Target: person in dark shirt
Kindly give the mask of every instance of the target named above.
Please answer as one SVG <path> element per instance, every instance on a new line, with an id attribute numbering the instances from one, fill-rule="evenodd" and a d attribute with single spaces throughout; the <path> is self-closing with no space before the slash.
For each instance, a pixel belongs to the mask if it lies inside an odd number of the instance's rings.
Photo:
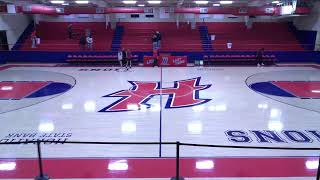
<path id="1" fill-rule="evenodd" d="M 256 56 L 257 66 L 263 66 L 264 65 L 263 60 L 263 58 L 264 48 L 262 48 L 258 50 Z"/>
<path id="2" fill-rule="evenodd" d="M 122 48 L 122 56 L 123 64 L 127 62 L 127 52 L 125 48 Z"/>
<path id="3" fill-rule="evenodd" d="M 85 50 L 86 42 L 86 38 L 83 34 L 80 38 L 79 44 L 81 49 L 81 50 Z"/>
<path id="4" fill-rule="evenodd" d="M 67 28 L 67 32 L 68 36 L 69 39 L 73 39 L 73 24 L 69 24 Z"/>
<path id="5" fill-rule="evenodd" d="M 161 35 L 159 31 L 156 32 L 157 42 L 157 48 L 160 49 L 161 47 Z"/>
<path id="6" fill-rule="evenodd" d="M 153 49 L 157 49 L 157 37 L 155 33 L 152 38 L 152 41 Z"/>
<path id="7" fill-rule="evenodd" d="M 127 50 L 126 51 L 126 58 L 127 56 L 126 67 L 127 69 L 132 67 L 132 55 L 130 49 L 129 49 Z"/>

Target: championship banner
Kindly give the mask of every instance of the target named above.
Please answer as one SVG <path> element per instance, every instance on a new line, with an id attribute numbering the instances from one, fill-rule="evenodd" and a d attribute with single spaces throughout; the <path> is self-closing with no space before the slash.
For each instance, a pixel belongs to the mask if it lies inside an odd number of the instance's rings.
<path id="1" fill-rule="evenodd" d="M 159 66 L 172 67 L 186 67 L 187 65 L 187 56 L 158 56 L 158 61 L 157 65 Z M 154 66 L 155 61 L 155 57 L 151 56 L 144 56 L 144 66 Z"/>

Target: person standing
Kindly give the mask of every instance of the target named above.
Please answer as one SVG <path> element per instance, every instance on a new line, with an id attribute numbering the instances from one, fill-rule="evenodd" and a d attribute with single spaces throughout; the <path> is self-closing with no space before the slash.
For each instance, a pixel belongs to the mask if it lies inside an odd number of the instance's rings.
<path id="1" fill-rule="evenodd" d="M 36 48 L 37 40 L 36 32 L 34 30 L 31 35 L 31 39 L 32 43 L 31 48 Z"/>
<path id="2" fill-rule="evenodd" d="M 127 62 L 127 53 L 125 48 L 122 48 L 122 59 L 123 63 Z"/>
<path id="3" fill-rule="evenodd" d="M 90 50 L 92 50 L 93 46 L 93 38 L 90 36 L 89 35 L 86 39 L 87 43 L 87 48 Z"/>
<path id="4" fill-rule="evenodd" d="M 85 50 L 86 42 L 86 38 L 83 34 L 80 38 L 79 44 L 81 49 L 81 50 Z"/>
<path id="5" fill-rule="evenodd" d="M 152 38 L 153 51 L 155 49 L 157 49 L 157 37 L 155 33 Z"/>
<path id="6" fill-rule="evenodd" d="M 69 39 L 73 39 L 73 24 L 69 24 L 67 28 L 67 32 L 68 36 Z"/>
<path id="7" fill-rule="evenodd" d="M 119 62 L 121 68 L 123 65 L 122 60 L 123 62 L 123 51 L 121 50 L 119 50 L 117 56 L 118 56 L 118 60 Z"/>
<path id="8" fill-rule="evenodd" d="M 131 68 L 132 66 L 132 55 L 130 50 L 129 48 L 126 52 L 127 60 L 126 64 L 126 68 L 129 68 L 127 67 Z"/>
<path id="9" fill-rule="evenodd" d="M 232 48 L 232 43 L 229 39 L 227 43 L 227 48 L 231 50 Z"/>
<path id="10" fill-rule="evenodd" d="M 161 47 L 161 37 L 162 39 L 160 32 L 158 31 L 156 32 L 157 40 L 157 48 L 160 49 Z"/>
<path id="11" fill-rule="evenodd" d="M 264 48 L 262 48 L 258 50 L 256 56 L 257 66 L 263 66 L 264 65 L 263 60 Z"/>
<path id="12" fill-rule="evenodd" d="M 158 59 L 158 51 L 159 50 L 155 49 L 153 51 L 153 67 L 158 66 L 159 68 Z"/>

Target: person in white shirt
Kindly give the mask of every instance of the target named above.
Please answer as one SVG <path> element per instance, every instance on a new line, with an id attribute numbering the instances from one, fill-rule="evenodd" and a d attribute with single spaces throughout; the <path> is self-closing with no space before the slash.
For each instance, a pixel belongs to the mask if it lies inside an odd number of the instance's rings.
<path id="1" fill-rule="evenodd" d="M 229 40 L 227 43 L 227 48 L 230 49 L 232 48 L 232 42 Z"/>
<path id="2" fill-rule="evenodd" d="M 118 60 L 120 64 L 120 68 L 121 67 L 123 66 L 122 62 L 123 58 L 123 52 L 124 51 L 120 50 L 118 52 Z"/>
<path id="3" fill-rule="evenodd" d="M 93 38 L 90 36 L 89 35 L 86 39 L 87 43 L 87 48 L 90 50 L 92 50 L 93 44 Z"/>

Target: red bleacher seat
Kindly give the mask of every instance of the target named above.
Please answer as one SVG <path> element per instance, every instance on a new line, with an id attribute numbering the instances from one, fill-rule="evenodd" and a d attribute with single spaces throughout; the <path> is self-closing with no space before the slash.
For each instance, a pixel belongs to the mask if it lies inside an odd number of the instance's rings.
<path id="1" fill-rule="evenodd" d="M 124 34 L 122 42 L 122 47 L 130 49 L 133 51 L 152 51 L 152 44 L 151 39 L 153 34 L 158 31 L 162 34 L 161 49 L 163 51 L 202 51 L 202 46 L 201 44 L 199 31 L 196 29 L 192 30 L 190 24 L 184 23 L 180 23 L 179 28 L 177 28 L 176 23 L 172 22 L 156 22 L 158 23 L 150 22 L 137 23 L 127 22 L 122 22 L 117 25 L 124 26 Z"/>
<path id="2" fill-rule="evenodd" d="M 32 43 L 30 37 L 27 40 L 22 46 L 22 50 L 34 50 L 59 51 L 77 51 L 81 50 L 79 45 L 79 41 L 80 35 L 85 33 L 85 29 L 89 29 L 92 31 L 93 41 L 94 39 L 93 48 L 96 51 L 110 51 L 112 39 L 114 31 L 109 28 L 107 30 L 104 22 L 76 22 L 72 23 L 74 30 L 74 39 L 70 40 L 67 36 L 67 26 L 71 23 L 65 22 L 40 22 L 36 27 L 37 33 L 41 40 L 41 44 L 37 48 L 33 49 L 31 47 Z"/>
<path id="3" fill-rule="evenodd" d="M 247 29 L 243 22 L 214 22 L 210 23 L 206 23 L 204 24 L 200 23 L 197 25 L 207 25 L 209 34 L 215 34 L 215 39 L 212 43 L 213 49 L 216 51 L 224 51 L 228 50 L 227 45 L 228 40 L 232 42 L 232 51 L 256 51 L 261 48 L 264 48 L 268 51 L 280 51 L 293 50 L 295 51 L 304 50 L 296 38 L 293 33 L 290 32 L 287 23 L 271 22 L 257 22 L 253 23 L 252 29 Z"/>

